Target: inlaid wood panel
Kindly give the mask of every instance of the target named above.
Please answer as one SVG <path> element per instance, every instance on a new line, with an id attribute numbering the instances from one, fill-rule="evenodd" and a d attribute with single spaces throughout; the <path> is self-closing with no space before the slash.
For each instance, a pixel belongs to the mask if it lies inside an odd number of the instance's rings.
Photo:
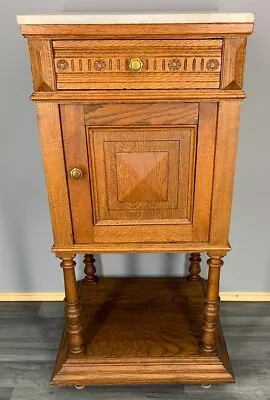
<path id="1" fill-rule="evenodd" d="M 156 151 L 149 149 L 150 151 L 141 150 L 141 143 L 138 143 L 137 151 L 128 152 L 130 151 L 116 152 L 115 162 L 116 172 L 116 177 L 120 180 L 117 183 L 117 198 L 120 203 L 129 202 L 133 203 L 133 204 L 138 202 L 142 203 L 163 202 L 168 200 L 168 187 L 167 174 L 169 162 L 169 152 L 160 150 Z"/>
<path id="2" fill-rule="evenodd" d="M 196 127 L 158 128 L 146 129 L 137 127 L 132 129 L 128 128 L 121 129 L 105 128 L 88 129 L 89 155 L 92 162 L 92 183 L 96 198 L 95 211 L 96 223 L 113 224 L 113 219 L 118 224 L 131 224 L 176 223 L 175 218 L 186 223 L 190 222 L 193 197 L 195 153 L 195 139 Z"/>
<path id="3" fill-rule="evenodd" d="M 55 67 L 57 78 L 57 89 L 64 89 L 116 89 L 129 88 L 127 89 L 162 88 L 219 88 L 221 64 L 221 58 L 222 40 L 210 40 L 112 40 L 108 41 L 102 40 L 97 41 L 93 40 L 57 41 L 53 41 Z M 130 62 L 132 58 L 139 58 L 142 62 L 142 68 L 140 72 L 131 71 Z"/>

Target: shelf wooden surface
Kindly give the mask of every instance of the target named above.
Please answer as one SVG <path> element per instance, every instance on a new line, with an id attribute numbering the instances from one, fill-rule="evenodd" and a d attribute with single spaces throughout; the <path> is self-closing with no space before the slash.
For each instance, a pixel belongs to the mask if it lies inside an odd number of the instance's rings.
<path id="1" fill-rule="evenodd" d="M 201 350 L 200 341 L 202 334 L 202 329 L 204 296 L 203 289 L 204 281 L 196 282 L 188 282 L 186 278 L 101 278 L 97 284 L 89 283 L 80 283 L 81 319 L 84 334 L 85 350 L 81 355 L 68 354 L 66 328 L 64 332 L 51 384 L 56 385 L 130 384 L 135 383 L 192 383 L 233 382 L 234 380 L 221 330 L 219 324 L 217 331 L 217 351 L 213 353 L 205 353 Z"/>

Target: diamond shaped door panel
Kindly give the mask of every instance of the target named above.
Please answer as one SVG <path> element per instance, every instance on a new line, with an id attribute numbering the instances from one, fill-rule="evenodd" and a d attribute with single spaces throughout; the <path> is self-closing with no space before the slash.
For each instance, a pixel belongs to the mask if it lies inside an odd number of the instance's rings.
<path id="1" fill-rule="evenodd" d="M 93 190 L 95 194 L 95 223 L 110 224 L 133 224 L 174 223 L 178 220 L 188 223 L 191 217 L 191 208 L 193 201 L 194 171 L 196 127 L 154 128 L 106 128 L 88 129 L 87 133 L 92 172 L 95 177 L 92 181 Z"/>
<path id="2" fill-rule="evenodd" d="M 64 146 L 74 239 L 74 243 L 139 242 L 158 242 L 207 241 L 209 236 L 209 222 L 216 128 L 217 103 L 202 103 L 199 108 L 197 103 L 170 104 L 155 104 L 156 109 L 147 106 L 143 112 L 142 104 L 110 106 L 76 105 L 61 105 L 61 113 L 64 136 Z M 79 179 L 72 178 L 71 171 L 75 168 L 80 169 Z M 109 112 L 113 110 L 118 110 L 114 116 Z M 129 117 L 133 123 L 127 125 Z M 208 152 L 203 151 L 208 146 Z M 170 124 L 165 123 L 169 118 Z"/>
<path id="3" fill-rule="evenodd" d="M 117 190 L 117 200 L 120 202 L 137 203 L 144 204 L 155 202 L 162 202 L 168 200 L 168 181 L 166 178 L 166 172 L 168 169 L 168 152 L 160 151 L 146 151 L 137 149 L 139 151 L 127 152 L 122 152 L 116 153 L 116 180 L 118 177 Z M 131 203 L 128 207 L 132 207 Z"/>

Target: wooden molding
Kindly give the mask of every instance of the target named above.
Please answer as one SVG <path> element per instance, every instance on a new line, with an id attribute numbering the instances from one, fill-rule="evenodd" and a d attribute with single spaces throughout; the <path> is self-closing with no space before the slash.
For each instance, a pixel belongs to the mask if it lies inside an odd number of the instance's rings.
<path id="1" fill-rule="evenodd" d="M 32 100 L 36 102 L 55 102 L 63 104 L 71 101 L 73 102 L 105 102 L 112 101 L 121 103 L 128 100 L 129 103 L 136 102 L 134 103 L 142 102 L 146 103 L 153 102 L 164 102 L 168 101 L 168 90 L 133 90 L 131 89 L 127 91 L 116 90 L 112 90 L 107 91 L 101 90 L 68 91 L 46 92 L 34 92 L 31 97 Z M 229 90 L 211 89 L 205 90 L 201 89 L 200 91 L 193 89 L 178 90 L 171 89 L 169 100 L 171 102 L 178 102 L 182 100 L 186 102 L 203 101 L 209 102 L 209 100 L 218 101 L 222 99 L 237 99 L 241 100 L 245 98 L 245 93 L 241 90 Z"/>
<path id="2" fill-rule="evenodd" d="M 0 293 L 0 301 L 45 301 L 63 301 L 65 296 L 63 292 L 29 292 L 27 293 Z M 265 302 L 270 301 L 270 292 L 220 292 L 221 301 L 261 301 Z"/>
<path id="3" fill-rule="evenodd" d="M 247 35 L 252 34 L 254 23 L 214 23 L 208 24 L 204 23 L 198 24 L 193 23 L 186 24 L 156 24 L 153 30 L 153 24 L 90 24 L 78 25 L 74 24 L 32 25 L 21 25 L 21 31 L 24 36 L 28 38 L 34 38 L 75 39 L 80 39 L 85 38 L 92 39 L 96 38 L 101 39 L 106 39 L 112 37 L 122 39 L 142 38 L 153 39 L 160 38 L 171 39 L 178 39 L 179 37 L 190 38 L 215 38 L 220 38 L 226 36 Z"/>

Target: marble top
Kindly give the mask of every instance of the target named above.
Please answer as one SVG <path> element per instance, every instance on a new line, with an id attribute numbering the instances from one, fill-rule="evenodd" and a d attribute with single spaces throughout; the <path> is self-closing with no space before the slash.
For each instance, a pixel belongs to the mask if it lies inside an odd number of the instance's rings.
<path id="1" fill-rule="evenodd" d="M 65 13 L 57 14 L 35 15 L 17 15 L 17 23 L 22 25 L 27 24 L 33 25 L 44 24 L 157 24 L 180 23 L 248 23 L 252 23 L 254 20 L 254 14 L 250 13 L 203 13 L 199 12 L 195 13 L 183 13 L 173 12 L 167 13 L 161 12 L 163 13 L 83 13 Z"/>

